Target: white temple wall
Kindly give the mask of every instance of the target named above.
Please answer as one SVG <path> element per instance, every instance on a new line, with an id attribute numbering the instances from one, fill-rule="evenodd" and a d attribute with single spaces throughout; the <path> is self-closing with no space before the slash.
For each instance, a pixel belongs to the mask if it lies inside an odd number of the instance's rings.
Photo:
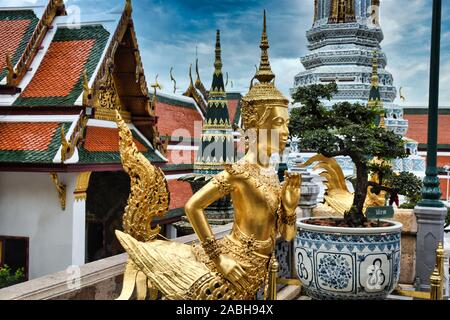
<path id="1" fill-rule="evenodd" d="M 74 198 L 73 192 L 75 187 L 77 173 L 58 173 L 59 180 L 66 185 L 66 209 L 62 211 L 56 188 L 52 181 L 49 173 L 5 172 L 0 172 L 0 236 L 29 237 L 29 279 L 31 279 L 64 270 L 72 263 L 72 238 Z"/>

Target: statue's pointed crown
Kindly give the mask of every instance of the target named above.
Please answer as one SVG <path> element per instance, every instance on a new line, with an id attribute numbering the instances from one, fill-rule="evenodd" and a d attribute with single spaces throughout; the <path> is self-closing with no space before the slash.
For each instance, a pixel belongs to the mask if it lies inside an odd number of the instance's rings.
<path id="1" fill-rule="evenodd" d="M 244 123 L 244 127 L 248 128 L 257 125 L 254 121 L 250 121 L 248 117 L 253 118 L 252 114 L 259 109 L 269 109 L 273 107 L 288 107 L 289 101 L 275 86 L 274 82 L 275 76 L 271 69 L 268 53 L 269 45 L 267 34 L 266 15 L 266 11 L 264 11 L 263 29 L 260 46 L 261 52 L 260 65 L 252 81 L 250 89 L 246 96 L 242 100 L 242 110 Z M 254 79 L 258 80 L 259 83 L 253 84 Z"/>

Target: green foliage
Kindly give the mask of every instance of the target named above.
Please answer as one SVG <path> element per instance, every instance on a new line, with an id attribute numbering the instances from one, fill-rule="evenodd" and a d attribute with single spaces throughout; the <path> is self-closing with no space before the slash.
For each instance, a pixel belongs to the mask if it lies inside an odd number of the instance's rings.
<path id="1" fill-rule="evenodd" d="M 306 150 L 315 151 L 328 157 L 341 156 L 349 156 L 368 163 L 373 157 L 389 158 L 406 157 L 403 140 L 394 133 L 376 125 L 384 111 L 382 108 L 369 108 L 365 105 L 346 102 L 338 103 L 329 108 L 320 103 L 320 99 L 330 98 L 337 90 L 336 84 L 332 83 L 328 85 L 314 85 L 307 87 L 300 87 L 293 95 L 294 101 L 302 103 L 302 107 L 292 110 L 290 124 L 291 135 L 300 138 L 300 147 Z"/>
<path id="2" fill-rule="evenodd" d="M 362 210 L 368 186 L 368 176 L 372 173 L 378 173 L 381 182 L 387 177 L 394 177 L 391 167 L 386 164 L 374 164 L 370 161 L 376 157 L 381 160 L 407 157 L 402 138 L 391 131 L 381 127 L 378 124 L 385 111 L 382 107 L 370 107 L 361 104 L 345 102 L 337 103 L 327 109 L 320 101 L 324 99 L 330 99 L 337 91 L 337 85 L 333 83 L 326 85 L 314 85 L 306 87 L 300 87 L 291 95 L 296 103 L 300 102 L 303 106 L 292 110 L 289 128 L 291 135 L 299 138 L 299 147 L 303 150 L 313 151 L 322 154 L 327 157 L 346 156 L 351 158 L 357 169 L 355 185 L 355 193 L 354 208 L 346 215 L 351 225 L 361 225 L 363 215 Z M 393 178 L 390 184 L 398 190 L 397 194 L 403 194 L 415 201 L 416 197 L 415 193 L 417 180 L 409 190 L 405 181 L 411 180 L 411 176 L 401 174 L 399 183 L 393 182 L 397 177 Z M 389 186 L 381 183 L 378 189 L 390 192 Z"/>
<path id="3" fill-rule="evenodd" d="M 403 208 L 414 208 L 421 199 L 421 191 L 423 187 L 423 183 L 421 179 L 416 176 L 412 173 L 408 172 L 402 172 L 399 174 L 390 175 L 385 181 L 385 184 L 392 189 L 396 193 L 405 196 L 407 201 L 407 202 L 399 207 Z"/>
<path id="4" fill-rule="evenodd" d="M 10 286 L 16 284 L 25 280 L 25 275 L 24 270 L 23 268 L 17 269 L 14 273 L 9 266 L 5 265 L 2 267 L 0 267 L 0 288 L 2 288 Z"/>

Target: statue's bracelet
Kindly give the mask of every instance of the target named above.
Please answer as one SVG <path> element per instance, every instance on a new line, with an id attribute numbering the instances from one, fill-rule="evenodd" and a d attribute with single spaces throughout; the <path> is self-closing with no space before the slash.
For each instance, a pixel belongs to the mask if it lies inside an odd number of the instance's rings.
<path id="1" fill-rule="evenodd" d="M 282 219 L 282 223 L 289 226 L 294 226 L 296 223 L 297 218 L 296 214 L 292 214 L 294 215 L 283 215 Z"/>
<path id="2" fill-rule="evenodd" d="M 221 253 L 221 250 L 219 245 L 217 241 L 214 237 L 208 237 L 203 243 L 202 241 L 202 246 L 205 252 L 213 262 L 215 260 L 220 256 Z"/>

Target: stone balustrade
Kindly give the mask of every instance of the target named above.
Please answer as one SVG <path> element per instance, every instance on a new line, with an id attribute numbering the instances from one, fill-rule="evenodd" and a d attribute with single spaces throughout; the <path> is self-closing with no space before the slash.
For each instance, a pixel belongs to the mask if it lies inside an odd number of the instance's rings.
<path id="1" fill-rule="evenodd" d="M 124 253 L 77 267 L 71 267 L 64 271 L 38 278 L 12 286 L 6 288 L 0 289 L 0 300 L 112 300 L 119 296 L 122 286 L 123 274 L 128 255 Z M 212 228 L 217 240 L 231 232 L 232 224 Z M 197 241 L 197 236 L 195 234 L 173 239 L 175 241 L 187 244 Z"/>
<path id="2" fill-rule="evenodd" d="M 0 289 L 0 300 L 112 300 L 118 297 L 121 291 L 125 266 L 128 257 L 125 253 L 83 265 L 79 267 L 69 267 L 67 270 L 35 279 L 12 286 L 6 288 Z M 285 242 L 280 239 L 277 242 L 276 251 L 277 257 L 280 267 L 279 272 L 279 276 L 285 278 L 290 278 L 295 277 L 293 267 L 292 243 Z M 280 285 L 279 289 L 285 289 L 280 294 L 280 299 L 294 299 L 298 294 L 300 289 L 291 286 L 286 288 Z M 229 234 L 232 228 L 232 224 L 212 228 L 216 238 L 220 239 Z M 193 234 L 186 236 L 174 239 L 173 240 L 181 243 L 190 244 L 198 241 L 197 235 Z M 262 291 L 258 298 L 262 299 Z"/>

